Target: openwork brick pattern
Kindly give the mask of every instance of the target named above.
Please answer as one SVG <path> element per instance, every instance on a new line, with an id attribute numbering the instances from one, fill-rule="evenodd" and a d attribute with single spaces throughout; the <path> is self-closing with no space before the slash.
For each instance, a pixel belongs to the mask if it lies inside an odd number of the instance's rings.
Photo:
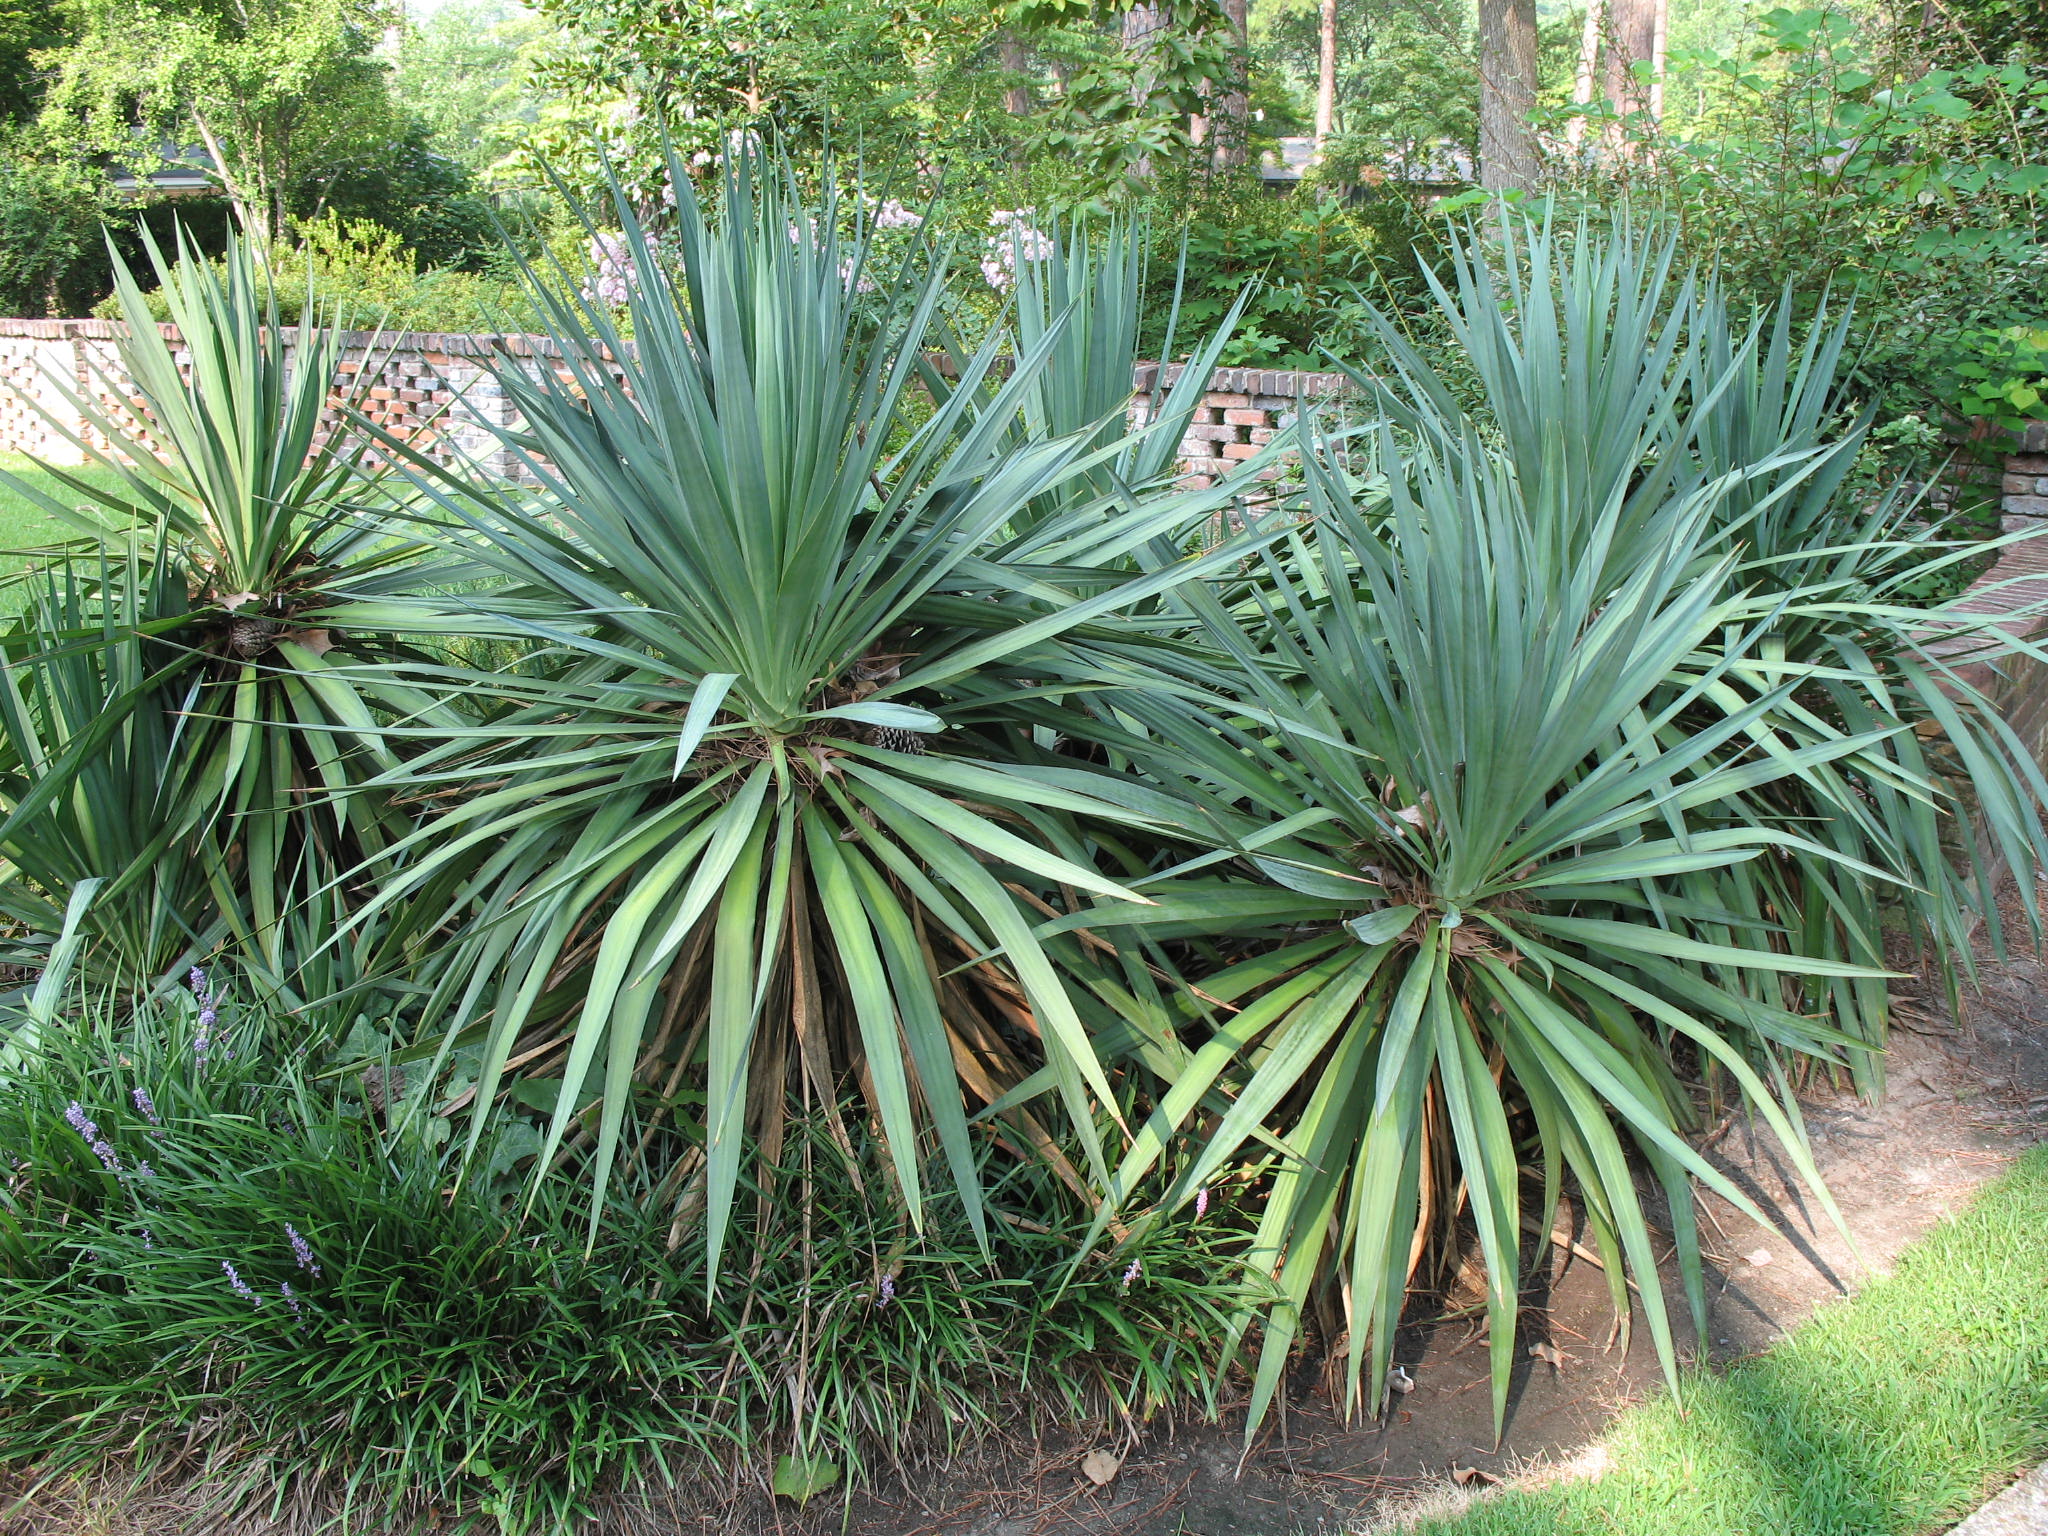
<path id="1" fill-rule="evenodd" d="M 1205 487 L 1238 470 L 1244 460 L 1254 458 L 1284 427 L 1292 423 L 1302 401 L 1325 399 L 1342 393 L 1346 381 L 1341 374 L 1273 371 L 1228 368 L 1216 370 L 1180 445 L 1180 458 L 1192 486 Z M 1181 364 L 1140 364 L 1133 381 L 1137 391 L 1132 413 L 1133 424 L 1143 424 L 1184 372 Z M 1276 467 L 1265 472 L 1269 477 L 1280 473 Z"/>
<path id="2" fill-rule="evenodd" d="M 385 432 L 445 462 L 469 460 L 490 476 L 516 477 L 518 465 L 491 429 L 519 426 L 485 364 L 487 357 L 509 358 L 522 368 L 561 367 L 558 351 L 542 337 L 459 334 L 349 332 L 343 335 L 344 386 L 369 375 L 364 414 Z M 112 370 L 114 321 L 0 319 L 0 452 L 26 452 L 53 462 L 77 462 L 81 455 L 30 403 L 78 431 L 83 424 L 54 379 L 113 406 L 140 413 L 132 391 Z M 1216 370 L 1179 448 L 1187 483 L 1204 488 L 1236 470 L 1293 420 L 1302 401 L 1328 400 L 1343 393 L 1346 382 L 1342 374 L 1226 368 Z M 2048 424 L 2036 424 L 2007 463 L 2002 488 L 2008 516 L 2048 517 Z M 1145 363 L 1134 372 L 1133 424 L 1142 424 L 1182 373 L 1182 365 Z M 344 426 L 338 394 L 327 418 L 330 431 Z"/>

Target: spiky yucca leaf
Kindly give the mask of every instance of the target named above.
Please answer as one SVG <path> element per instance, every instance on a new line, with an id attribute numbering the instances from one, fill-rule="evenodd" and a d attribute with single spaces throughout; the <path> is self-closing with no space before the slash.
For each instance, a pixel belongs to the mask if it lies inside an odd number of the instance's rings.
<path id="1" fill-rule="evenodd" d="M 1391 417 L 1453 458 L 1483 458 L 1496 443 L 1556 538 L 1581 539 L 1604 527 L 1597 509 L 1618 504 L 1606 557 L 1609 574 L 1625 572 L 1666 538 L 1669 511 L 1702 486 L 1724 486 L 1711 505 L 1704 546 L 1735 554 L 1721 578 L 1727 591 L 1776 593 L 1781 603 L 1736 676 L 1764 685 L 1799 678 L 1774 709 L 1769 731 L 1800 742 L 1844 734 L 1871 737 L 1871 748 L 1758 788 L 1734 814 L 1799 826 L 1849 863 L 1805 853 L 1770 866 L 1740 921 L 1784 930 L 1785 950 L 1877 967 L 1887 923 L 1937 962 L 1952 988 L 1971 965 L 1970 931 L 1982 919 L 1996 944 L 2007 937 L 1994 890 L 2001 880 L 2030 890 L 2048 855 L 2039 808 L 2048 791 L 2039 767 L 1960 666 L 2036 652 L 2025 631 L 2041 610 L 1985 615 L 1964 598 L 1930 604 L 1910 594 L 1984 548 L 1929 537 L 1924 502 L 1901 491 L 1858 502 L 1845 489 L 1869 427 L 1844 371 L 1851 316 L 1820 314 L 1801 333 L 1785 305 L 1738 323 L 1717 286 L 1674 273 L 1671 247 L 1634 236 L 1574 237 L 1509 216 L 1488 237 L 1454 243 L 1451 279 L 1434 290 L 1447 325 L 1465 348 L 1480 388 L 1463 394 L 1383 319 L 1396 377 L 1358 382 Z M 1888 995 L 1880 982 L 1835 979 L 1789 1001 L 1826 1010 L 1868 1047 L 1850 1058 L 1865 1091 L 1880 1089 Z M 1666 732 L 1672 743 L 1714 726 L 1724 706 L 1746 709 L 1749 695 L 1725 686 L 1707 690 Z M 1736 895 L 1701 875 L 1686 895 L 1709 904 Z M 1784 981 L 1752 978 L 1759 999 L 1786 1002 Z M 1880 882 L 1841 872 L 1861 864 L 1885 870 Z M 1974 811 L 1985 835 L 1969 836 L 1963 819 Z"/>

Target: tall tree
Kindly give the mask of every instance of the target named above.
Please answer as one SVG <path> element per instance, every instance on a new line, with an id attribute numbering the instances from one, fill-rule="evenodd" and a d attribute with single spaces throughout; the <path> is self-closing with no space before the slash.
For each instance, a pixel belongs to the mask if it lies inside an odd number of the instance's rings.
<path id="1" fill-rule="evenodd" d="M 1315 148 L 1319 155 L 1334 131 L 1337 87 L 1338 39 L 1338 21 L 1337 0 L 1321 0 L 1318 66 L 1318 82 L 1314 128 Z"/>
<path id="2" fill-rule="evenodd" d="M 161 147 L 201 142 L 246 229 L 281 236 L 294 194 L 359 160 L 371 145 L 389 140 L 397 126 L 384 65 L 373 57 L 387 13 L 375 0 L 80 0 L 73 8 L 77 29 L 68 44 L 43 56 L 53 74 L 40 119 L 50 138 L 117 157 L 142 172 L 162 161 Z"/>
<path id="3" fill-rule="evenodd" d="M 1232 170 L 1244 164 L 1248 158 L 1249 130 L 1249 85 L 1250 65 L 1247 0 L 1223 0 L 1229 56 L 1229 72 L 1217 101 L 1214 164 L 1220 170 Z"/>
<path id="4" fill-rule="evenodd" d="M 1668 0 L 1610 0 L 1604 80 L 1606 99 L 1620 116 L 1641 113 L 1655 119 L 1662 102 L 1657 82 L 1662 72 L 1665 35 L 1668 23 Z"/>
<path id="5" fill-rule="evenodd" d="M 1536 99 L 1538 40 L 1535 0 L 1479 0 L 1480 41 L 1480 184 L 1490 190 L 1526 189 L 1534 185 L 1539 170 L 1530 118 Z"/>

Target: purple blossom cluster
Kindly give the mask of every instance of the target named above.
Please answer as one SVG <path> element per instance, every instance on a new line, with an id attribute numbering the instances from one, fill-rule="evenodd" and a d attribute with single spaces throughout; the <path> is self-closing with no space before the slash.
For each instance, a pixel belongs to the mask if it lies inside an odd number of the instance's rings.
<path id="1" fill-rule="evenodd" d="M 593 269 L 591 282 L 582 290 L 585 301 L 615 307 L 623 307 L 639 284 L 637 270 L 624 234 L 599 233 L 590 241 L 589 254 Z"/>
<path id="2" fill-rule="evenodd" d="M 321 1277 L 322 1269 L 306 1239 L 290 1224 L 286 1224 L 284 1229 L 287 1235 L 298 1267 L 309 1272 L 316 1278 Z"/>
<path id="3" fill-rule="evenodd" d="M 80 1103 L 72 1101 L 64 1112 L 66 1121 L 88 1145 L 91 1151 L 107 1171 L 119 1175 L 122 1171 L 122 1165 L 114 1148 L 103 1138 L 97 1125 L 86 1113 Z M 152 1176 L 146 1172 L 142 1176 Z"/>
<path id="4" fill-rule="evenodd" d="M 881 1281 L 875 1305 L 878 1309 L 886 1307 L 895 1299 L 897 1292 L 893 1275 L 884 1275 Z"/>
<path id="5" fill-rule="evenodd" d="M 1124 1273 L 1122 1280 L 1122 1288 L 1127 1289 L 1140 1278 L 1142 1271 L 1141 1261 L 1134 1258 Z"/>
<path id="6" fill-rule="evenodd" d="M 203 969 L 194 966 L 189 973 L 188 982 L 199 1008 L 193 1047 L 194 1056 L 203 1064 L 215 1042 L 213 1033 L 218 1023 L 217 998 Z M 232 1051 L 223 1049 L 223 1056 L 232 1057 Z"/>
<path id="7" fill-rule="evenodd" d="M 236 1293 L 251 1301 L 252 1305 L 259 1308 L 262 1304 L 261 1298 L 240 1276 L 231 1262 L 222 1260 L 221 1267 L 228 1280 L 231 1287 Z"/>
<path id="8" fill-rule="evenodd" d="M 996 210 L 991 214 L 990 223 L 998 231 L 990 236 L 980 267 L 985 280 L 996 290 L 1006 290 L 1014 285 L 1019 261 L 1033 263 L 1050 259 L 1054 253 L 1052 237 L 1034 227 L 1031 210 Z"/>
<path id="9" fill-rule="evenodd" d="M 153 1126 L 160 1126 L 162 1122 L 154 1104 L 152 1096 L 146 1088 L 138 1086 L 132 1090 L 132 1099 L 137 1109 L 149 1122 Z"/>

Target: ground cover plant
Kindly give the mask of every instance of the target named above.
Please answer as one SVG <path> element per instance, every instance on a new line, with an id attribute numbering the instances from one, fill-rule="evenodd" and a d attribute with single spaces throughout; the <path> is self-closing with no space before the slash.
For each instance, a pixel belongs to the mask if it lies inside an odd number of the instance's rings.
<path id="1" fill-rule="evenodd" d="M 0 1323 L 21 1345 L 0 1409 L 0 1443 L 50 1466 L 186 1437 L 190 1378 L 106 1371 L 172 1339 L 239 1364 L 217 1451 L 236 1500 L 285 1486 L 257 1443 L 312 1447 L 325 1486 L 359 1489 L 351 1515 L 570 1525 L 620 1489 L 734 1445 L 764 1484 L 797 1497 L 928 1433 L 947 1446 L 987 1421 L 946 1374 L 977 1353 L 1060 1347 L 1125 1413 L 1246 1388 L 1255 1433 L 1300 1339 L 1349 1337 L 1350 1402 L 1377 1413 L 1402 1310 L 1475 1254 L 1486 1275 L 1497 1416 L 1516 1349 L 1519 1275 L 1567 1199 L 1682 1390 L 1658 1250 L 1702 1307 L 1692 1181 L 1745 1203 L 1687 1139 L 1703 1103 L 1748 1108 L 1807 1169 L 1793 1089 L 1813 1071 L 1881 1084 L 1885 934 L 1961 978 L 1968 909 L 2005 877 L 2031 888 L 2045 852 L 2040 771 L 1936 641 L 2019 655 L 2030 643 L 1915 592 L 1964 553 L 1928 536 L 1909 498 L 1851 489 L 1863 426 L 1843 410 L 1844 321 L 1746 323 L 1656 243 L 1513 223 L 1460 243 L 1435 300 L 1470 361 L 1454 382 L 1376 316 L 1394 370 L 1276 445 L 1293 477 L 1179 488 L 1173 459 L 1196 385 L 1135 426 L 1125 414 L 1147 290 L 1142 242 L 1129 227 L 1008 228 L 1013 308 L 970 344 L 946 325 L 953 274 L 983 258 L 867 199 L 807 199 L 787 166 L 757 154 L 651 211 L 625 187 L 586 213 L 602 272 L 528 274 L 548 364 L 499 359 L 511 482 L 374 431 L 317 432 L 335 359 L 304 321 L 293 366 L 249 258 L 161 265 L 198 364 L 186 372 L 146 322 L 124 344 L 153 426 L 86 404 L 111 438 L 156 446 L 65 487 L 107 520 L 0 642 L 0 853 L 19 963 L 3 1076 L 28 1139 Z M 239 1081 L 188 995 L 193 963 L 234 979 L 280 1068 L 183 1126 L 232 1177 L 200 1190 L 132 1091 Z M 475 1378 L 467 1438 L 552 1437 L 564 1460 L 520 1467 L 411 1416 L 409 1357 L 527 1337 L 556 1404 Z M 920 1366 L 857 1347 L 928 1259 L 996 1300 Z M 307 1315 L 330 1293 L 406 1342 L 290 1376 L 274 1280 Z M 675 1345 L 659 1404 L 621 1385 L 592 1342 L 643 1329 Z M 243 1265 L 226 1233 L 290 1223 L 313 1248 L 322 1286 Z M 159 1190 L 177 1256 L 105 1224 Z M 749 1299 L 774 1274 L 792 1310 L 753 1354 Z M 59 1010 L 66 975 L 106 1017 Z M 346 1427 L 313 1419 L 358 1381 Z M 539 1293 L 576 1298 L 582 1338 Z"/>
<path id="2" fill-rule="evenodd" d="M 344 1512 L 372 1528 L 555 1530 L 601 1515 L 613 1530 L 656 1521 L 676 1482 L 731 1488 L 733 1461 L 800 1492 L 827 1487 L 847 1470 L 913 1465 L 988 1428 L 1133 1415 L 1213 1397 L 1216 1347 L 1240 1295 L 1213 1250 L 1229 1238 L 1221 1220 L 1164 1233 L 1141 1254 L 1149 1281 L 1135 1291 L 1120 1268 L 1096 1264 L 1048 1302 L 1089 1213 L 1029 1168 L 996 1173 L 987 1204 L 1000 1217 L 984 1249 L 956 1201 L 936 1202 L 923 1236 L 906 1232 L 874 1146 L 843 1163 L 820 1115 L 795 1126 L 779 1167 L 755 1162 L 741 1222 L 751 1236 L 767 1194 L 818 1167 L 828 1221 L 766 1232 L 707 1306 L 704 1250 L 667 1243 L 668 1216 L 643 1188 L 615 1187 L 590 1245 L 552 1240 L 581 1223 L 560 1183 L 520 1222 L 521 1171 L 541 1140 L 530 1118 L 507 1118 L 484 1145 L 477 1173 L 451 1198 L 449 1148 L 421 1131 L 434 1097 L 379 1054 L 320 1079 L 303 1070 L 309 1021 L 238 1004 L 230 977 L 217 971 L 140 1012 L 74 999 L 34 1046 L 10 1052 L 0 1084 L 0 1132 L 15 1158 L 0 1204 L 0 1458 L 31 1485 L 116 1451 L 136 1476 L 181 1476 L 195 1491 L 194 1523 L 281 1498 L 297 1523 Z"/>

